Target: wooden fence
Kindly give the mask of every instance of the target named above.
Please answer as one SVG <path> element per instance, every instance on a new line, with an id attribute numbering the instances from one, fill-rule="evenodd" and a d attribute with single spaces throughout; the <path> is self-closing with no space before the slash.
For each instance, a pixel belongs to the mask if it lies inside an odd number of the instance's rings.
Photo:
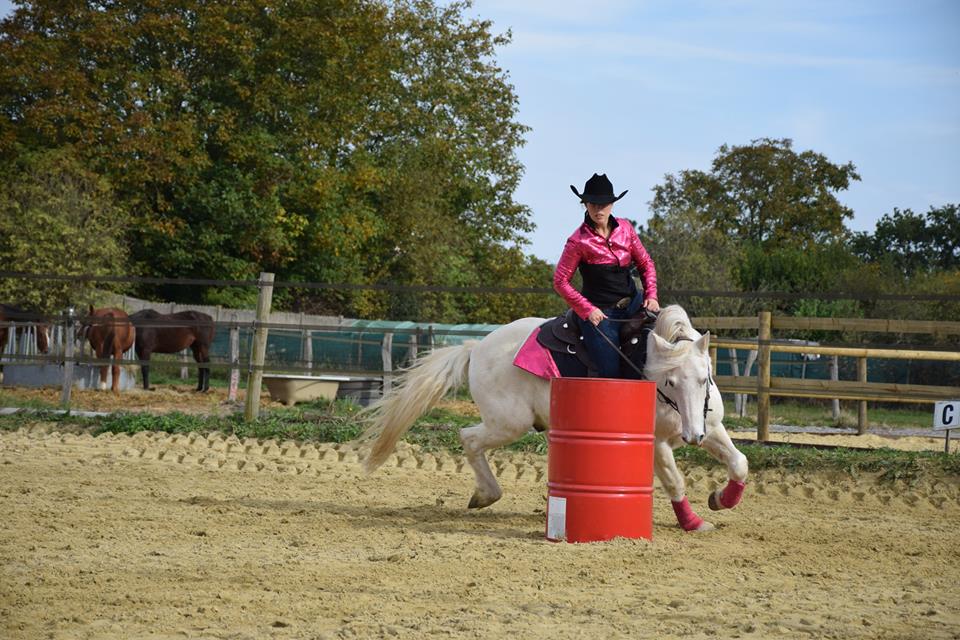
<path id="1" fill-rule="evenodd" d="M 923 403 L 960 398 L 960 386 L 940 386 L 867 382 L 867 358 L 902 359 L 960 362 L 960 340 L 951 340 L 952 350 L 835 346 L 801 343 L 787 339 L 792 331 L 858 332 L 876 334 L 928 334 L 936 340 L 960 336 L 960 322 L 942 322 L 874 319 L 810 318 L 774 316 L 769 312 L 760 312 L 757 317 L 704 317 L 691 319 L 696 328 L 712 331 L 711 350 L 715 379 L 721 391 L 726 393 L 756 395 L 757 400 L 758 440 L 765 441 L 769 437 L 770 398 L 774 396 L 834 399 L 858 402 L 858 433 L 864 433 L 867 428 L 867 401 Z M 316 316 L 271 311 L 272 274 L 262 273 L 260 279 L 257 311 L 241 311 L 216 307 L 188 306 L 211 313 L 216 321 L 231 323 L 231 354 L 228 366 L 231 370 L 231 397 L 235 397 L 240 364 L 237 328 L 240 322 L 254 323 L 255 333 L 249 364 L 253 393 L 248 393 L 247 420 L 255 419 L 258 411 L 257 395 L 264 362 L 264 350 L 268 325 L 289 330 L 301 330 L 308 345 L 311 325 L 350 328 L 342 317 Z M 834 361 L 834 379 L 826 380 L 771 376 L 771 356 L 774 352 L 815 354 L 834 357 L 852 357 L 857 359 L 857 380 L 838 380 Z M 751 376 L 749 363 L 743 375 L 716 375 L 718 349 L 748 349 L 756 354 L 757 374 Z M 381 377 L 387 390 L 393 374 L 390 356 L 394 334 L 386 330 L 383 336 Z M 168 309 L 146 301 L 125 297 L 115 302 L 131 310 L 152 306 L 168 312 L 180 310 L 181 306 L 171 304 Z M 722 331 L 748 331 L 757 335 L 754 339 L 723 338 Z M 73 362 L 73 339 L 67 339 L 66 364 Z M 411 357 L 417 356 L 417 340 L 412 336 Z M 65 404 L 69 405 L 69 384 L 64 384 Z"/>
<path id="2" fill-rule="evenodd" d="M 759 312 L 758 317 L 692 318 L 693 325 L 702 331 L 743 330 L 756 331 L 757 338 L 750 340 L 715 337 L 711 340 L 711 353 L 715 373 L 719 348 L 756 350 L 757 374 L 715 376 L 716 383 L 722 392 L 757 395 L 758 440 L 767 441 L 769 434 L 770 398 L 774 396 L 820 398 L 858 401 L 858 434 L 867 430 L 867 401 L 923 403 L 960 398 L 960 386 L 940 386 L 867 382 L 867 358 L 880 358 L 960 362 L 960 350 L 923 350 L 910 347 L 901 349 L 798 344 L 775 338 L 774 332 L 809 331 L 856 332 L 890 334 L 928 334 L 938 339 L 960 335 L 960 322 L 944 322 L 874 319 L 806 318 L 772 316 L 771 312 Z M 855 357 L 857 361 L 857 380 L 814 380 L 771 376 L 771 356 L 773 352 L 814 354 L 830 356 Z"/>

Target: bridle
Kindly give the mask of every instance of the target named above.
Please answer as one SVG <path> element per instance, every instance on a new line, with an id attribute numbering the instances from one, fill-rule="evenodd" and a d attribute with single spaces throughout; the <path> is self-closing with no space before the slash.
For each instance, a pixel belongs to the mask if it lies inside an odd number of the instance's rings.
<path id="1" fill-rule="evenodd" d="M 611 339 L 598 330 L 599 334 L 641 378 L 642 380 L 646 380 L 643 371 L 632 362 Z M 677 402 L 665 394 L 657 384 L 657 394 L 658 400 L 671 408 L 679 414 L 680 412 Z M 704 421 L 706 421 L 709 410 L 710 391 L 713 381 L 709 370 L 706 384 L 707 390 L 704 401 L 703 414 Z M 680 337 L 671 344 L 675 344 L 682 341 L 693 341 L 690 337 Z"/>

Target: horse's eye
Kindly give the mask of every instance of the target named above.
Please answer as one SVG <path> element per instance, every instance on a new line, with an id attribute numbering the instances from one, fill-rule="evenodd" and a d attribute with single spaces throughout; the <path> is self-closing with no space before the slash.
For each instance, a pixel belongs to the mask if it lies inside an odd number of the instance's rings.
<path id="1" fill-rule="evenodd" d="M 674 384 L 673 380 L 669 379 L 666 379 L 665 382 L 666 385 L 671 387 L 675 385 Z"/>

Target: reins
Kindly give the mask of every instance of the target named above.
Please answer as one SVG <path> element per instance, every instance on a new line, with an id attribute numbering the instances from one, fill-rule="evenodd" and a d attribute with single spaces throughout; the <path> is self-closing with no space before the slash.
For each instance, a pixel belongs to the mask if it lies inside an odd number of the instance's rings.
<path id="1" fill-rule="evenodd" d="M 602 332 L 597 330 L 599 334 L 618 354 L 640 377 L 643 380 L 647 380 L 642 370 L 633 363 L 611 339 Z M 679 408 L 677 403 L 672 399 L 662 392 L 657 384 L 657 395 L 659 400 L 670 407 L 679 414 Z M 707 392 L 705 397 L 703 414 L 705 420 L 709 411 L 710 387 L 712 383 L 712 377 L 708 370 Z M 674 343 L 681 341 L 693 341 L 691 338 L 683 337 L 677 339 Z"/>

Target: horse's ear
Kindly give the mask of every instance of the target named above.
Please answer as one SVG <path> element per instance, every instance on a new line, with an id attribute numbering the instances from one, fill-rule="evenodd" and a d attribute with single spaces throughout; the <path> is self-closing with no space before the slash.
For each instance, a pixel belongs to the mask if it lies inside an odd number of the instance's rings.
<path id="1" fill-rule="evenodd" d="M 95 310 L 94 307 L 95 306 L 91 303 L 89 306 L 89 315 L 93 315 Z"/>
<path id="2" fill-rule="evenodd" d="M 651 331 L 650 335 L 653 339 L 653 344 L 655 351 L 659 353 L 674 350 L 674 345 L 660 336 L 660 335 Z"/>
<path id="3" fill-rule="evenodd" d="M 698 349 L 702 353 L 707 353 L 709 349 L 710 337 L 709 331 L 704 334 L 695 343 Z"/>

